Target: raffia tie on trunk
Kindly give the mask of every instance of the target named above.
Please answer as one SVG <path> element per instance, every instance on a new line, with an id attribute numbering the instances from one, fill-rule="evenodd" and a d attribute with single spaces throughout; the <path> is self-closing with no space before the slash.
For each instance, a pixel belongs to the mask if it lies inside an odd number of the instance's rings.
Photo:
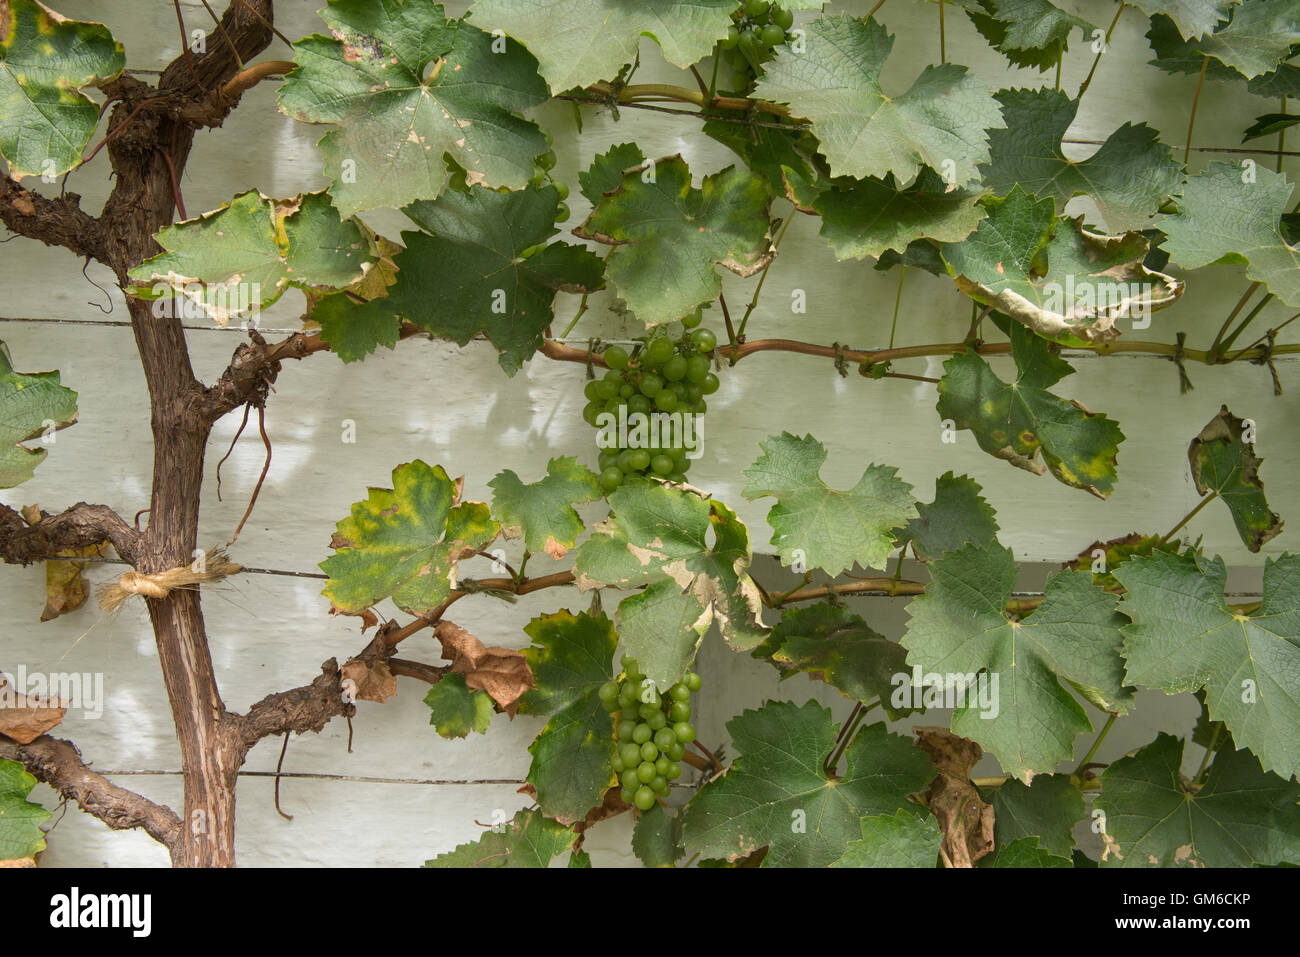
<path id="1" fill-rule="evenodd" d="M 131 570 L 122 574 L 116 582 L 99 585 L 97 592 L 98 601 L 102 609 L 110 613 L 116 610 L 133 595 L 140 595 L 148 598 L 165 599 L 174 589 L 214 583 L 243 570 L 242 566 L 227 559 L 223 548 L 217 547 L 206 552 L 200 571 L 195 569 L 197 563 L 148 574 Z"/>

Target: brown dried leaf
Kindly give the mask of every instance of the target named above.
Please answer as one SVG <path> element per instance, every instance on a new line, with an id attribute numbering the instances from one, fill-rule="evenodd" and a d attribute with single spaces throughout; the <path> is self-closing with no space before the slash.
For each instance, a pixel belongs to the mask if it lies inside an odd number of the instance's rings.
<path id="1" fill-rule="evenodd" d="M 397 693 L 396 680 L 387 663 L 382 660 L 363 661 L 356 659 L 349 659 L 341 668 L 341 681 L 353 680 L 356 687 L 354 697 L 359 700 L 367 700 L 382 703 Z"/>
<path id="2" fill-rule="evenodd" d="M 488 647 L 467 631 L 448 621 L 439 621 L 433 630 L 442 645 L 443 657 L 452 663 L 452 672 L 465 675 L 467 688 L 486 691 L 503 711 L 513 718 L 522 695 L 536 686 L 532 673 L 522 652 L 500 647 Z"/>
<path id="3" fill-rule="evenodd" d="M 6 682 L 0 682 L 0 736 L 5 736 L 21 744 L 28 744 L 60 723 L 66 714 L 67 706 L 62 700 L 31 697 L 19 694 Z"/>
<path id="4" fill-rule="evenodd" d="M 925 802 L 938 821 L 944 836 L 941 846 L 954 868 L 969 868 L 994 848 L 994 809 L 983 801 L 971 780 L 971 769 L 983 757 L 979 744 L 938 727 L 914 727 L 917 737 L 917 746 L 925 751 L 939 773 L 925 794 Z"/>
<path id="5" fill-rule="evenodd" d="M 46 563 L 46 604 L 40 616 L 41 621 L 48 621 L 75 610 L 84 604 L 89 594 L 89 586 L 82 574 L 86 566 L 84 562 L 50 560 Z M 108 542 L 65 550 L 72 554 L 93 558 L 103 557 L 107 554 Z"/>

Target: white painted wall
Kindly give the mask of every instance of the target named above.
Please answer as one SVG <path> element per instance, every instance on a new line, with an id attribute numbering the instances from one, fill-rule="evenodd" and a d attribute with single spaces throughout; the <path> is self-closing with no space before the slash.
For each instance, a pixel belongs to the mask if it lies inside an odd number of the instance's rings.
<path id="1" fill-rule="evenodd" d="M 1120 453 L 1120 485 L 1107 503 L 983 455 L 967 432 L 953 446 L 940 443 L 933 387 L 894 380 L 840 379 L 826 360 L 772 353 L 752 357 L 726 374 L 708 416 L 707 451 L 690 478 L 737 509 L 759 551 L 767 552 L 766 501 L 742 500 L 740 471 L 756 458 L 758 440 L 783 429 L 813 433 L 833 450 L 824 477 L 850 485 L 870 461 L 891 463 L 929 500 L 935 478 L 950 469 L 973 475 L 999 513 L 1004 541 L 1026 562 L 1057 563 L 1096 539 L 1171 528 L 1197 499 L 1185 466 L 1186 443 L 1223 403 L 1257 422 L 1269 500 L 1286 518 L 1300 497 L 1300 456 L 1294 438 L 1300 391 L 1293 363 L 1279 366 L 1288 394 L 1276 398 L 1262 368 L 1189 368 L 1197 390 L 1180 397 L 1174 366 L 1156 358 L 1080 359 L 1064 393 L 1119 419 L 1127 436 Z M 233 557 L 247 566 L 310 572 L 326 556 L 333 525 L 371 485 L 387 486 L 393 466 L 417 457 L 466 475 L 466 496 L 488 500 L 486 484 L 502 467 L 536 480 L 553 454 L 594 455 L 592 431 L 580 420 L 582 367 L 537 358 L 512 380 L 502 376 L 490 346 L 417 341 L 350 367 L 325 354 L 286 367 L 267 413 L 275 462 Z M 412 865 L 476 836 L 497 807 L 513 814 L 539 719 L 498 717 L 486 738 L 446 742 L 428 728 L 423 684 L 400 678 L 397 698 L 360 706 L 350 754 L 344 721 L 290 742 L 280 794 L 289 822 L 272 808 L 272 777 L 281 742 L 266 740 L 251 753 L 239 791 L 238 855 L 242 865 L 315 864 Z M 63 433 L 31 483 L 3 493 L 5 503 L 59 509 L 79 500 L 105 502 L 128 516 L 147 506 L 151 460 L 146 392 L 118 291 L 108 316 L 94 306 L 107 296 L 84 280 L 73 255 L 19 239 L 0 248 L 0 332 L 21 371 L 56 368 L 80 395 L 80 423 Z M 134 603 L 109 620 L 92 607 L 41 625 L 43 569 L 0 568 L 0 599 L 9 614 L 0 667 L 104 673 L 108 709 L 98 721 L 71 714 L 60 729 L 98 770 L 154 799 L 179 804 L 178 754 L 145 610 Z M 204 608 L 226 705 L 239 711 L 273 691 L 310 681 L 327 657 L 345 658 L 365 645 L 354 620 L 328 617 L 318 580 L 245 574 L 210 594 Z M 886 343 L 897 278 L 860 263 L 837 263 L 810 217 L 793 223 L 750 325 L 751 337 L 779 336 L 878 348 Z M 256 88 L 222 129 L 200 134 L 182 188 L 191 216 L 215 207 L 251 185 L 278 197 L 325 186 L 313 145 L 322 132 L 276 113 L 273 83 Z M 1184 138 L 1195 77 L 1169 77 L 1147 67 L 1146 22 L 1130 8 L 1122 19 L 1070 135 L 1099 141 L 1126 121 L 1147 121 L 1173 144 Z M 636 139 L 650 156 L 682 152 L 697 178 L 734 160 L 687 119 L 625 109 L 618 124 L 602 111 L 586 110 L 584 134 L 574 133 L 568 104 L 554 104 L 535 115 L 555 136 L 559 175 L 572 184 L 573 226 L 587 215 L 575 174 L 612 143 Z M 772 695 L 825 700 L 843 716 L 850 704 L 826 687 L 795 678 L 779 688 L 771 668 L 727 651 L 713 635 L 702 652 L 701 739 L 722 743 L 726 719 Z M 61 0 L 60 13 L 109 23 L 135 69 L 158 69 L 179 52 L 171 5 L 141 0 Z M 50 836 L 44 865 L 166 865 L 166 854 L 142 833 L 115 833 L 71 808 Z M 225 542 L 242 514 L 263 460 L 255 430 L 245 434 L 223 470 L 223 501 L 217 501 L 213 470 L 239 423 L 233 415 L 217 426 L 209 453 L 201 542 Z M 1247 284 L 1241 267 L 1214 267 L 1191 276 L 1193 297 L 1158 315 L 1144 337 L 1171 341 L 1179 329 L 1203 347 Z M 912 271 L 899 324 L 899 343 L 950 340 L 964 335 L 970 308 L 945 281 Z M 490 644 L 527 646 L 521 626 L 536 613 L 586 604 L 574 591 L 551 591 L 508 605 L 482 597 L 458 604 L 454 619 Z M 899 36 L 884 79 L 899 91 L 938 53 L 935 3 L 893 0 L 876 15 Z M 1249 118 L 1277 107 L 1226 85 L 1210 84 L 1201 98 L 1196 143 L 1234 146 Z M 1107 740 L 1099 759 L 1107 760 L 1150 740 L 1157 726 L 1186 731 L 1195 712 L 1191 699 L 1148 694 Z M 957 10 L 947 8 L 948 57 L 971 66 L 991 87 L 1040 85 L 1052 76 L 1008 69 Z M 1192 529 L 1234 566 L 1233 588 L 1256 588 L 1263 558 L 1244 551 L 1223 508 L 1203 511 Z M 189 337 L 197 373 L 209 382 L 225 367 L 241 335 L 196 324 Z M 626 817 L 595 828 L 586 843 L 598 865 L 632 863 Z M 898 636 L 906 620 L 903 600 L 858 598 L 849 603 L 883 633 Z M 277 23 L 292 38 L 324 29 L 311 2 L 280 2 Z M 68 183 L 94 211 L 105 195 L 107 165 L 102 157 Z M 598 296 L 574 336 L 624 334 Z M 1076 91 L 1093 56 L 1077 39 L 1064 67 L 1063 89 Z M 263 328 L 293 327 L 302 302 L 292 292 L 262 319 Z M 646 41 L 640 79 L 682 81 Z M 1104 28 L 1115 10 L 1111 2 L 1080 0 L 1065 5 Z M 403 656 L 438 661 L 438 645 L 426 632 L 403 646 Z M 757 559 L 764 582 L 789 580 L 770 559 Z M 201 3 L 182 0 L 191 27 L 207 23 Z M 917 360 L 898 368 L 938 376 L 939 360 Z M 727 277 L 728 298 L 741 303 L 752 284 Z M 788 312 L 795 287 L 809 295 L 806 316 Z M 392 214 L 371 219 L 395 239 L 402 217 Z M 344 419 L 357 422 L 357 444 L 340 442 Z M 1266 555 L 1295 547 L 1286 532 L 1266 547 Z M 870 5 L 856 0 L 830 7 L 863 14 Z M 1288 314 L 1273 307 L 1259 319 L 1260 329 Z M 108 271 L 92 265 L 87 276 L 109 288 Z M 577 299 L 560 296 L 561 316 L 572 316 Z M 90 573 L 97 582 L 121 572 L 110 566 Z M 54 808 L 54 794 L 41 785 L 35 797 Z M 942 712 L 919 723 L 946 724 Z"/>

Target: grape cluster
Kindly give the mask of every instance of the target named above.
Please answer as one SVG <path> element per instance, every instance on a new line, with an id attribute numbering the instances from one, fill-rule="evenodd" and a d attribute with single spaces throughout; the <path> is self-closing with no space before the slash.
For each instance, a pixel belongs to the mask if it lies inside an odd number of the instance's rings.
<path id="1" fill-rule="evenodd" d="M 608 370 L 602 378 L 589 381 L 583 391 L 588 400 L 582 414 L 585 421 L 596 428 L 600 414 L 611 413 L 621 422 L 620 409 L 629 414 L 673 413 L 703 413 L 708 409 L 705 397 L 719 389 L 719 378 L 711 370 L 710 356 L 717 344 L 715 333 L 699 326 L 702 314 L 698 311 L 682 320 L 678 337 L 671 332 L 678 323 L 659 327 L 630 353 L 620 346 L 610 346 L 602 354 Z M 691 463 L 680 431 L 675 430 L 671 436 L 656 435 L 650 448 L 620 447 L 603 449 L 599 454 L 600 486 L 606 494 L 617 488 L 630 476 L 657 476 L 673 482 L 683 482 Z"/>
<path id="2" fill-rule="evenodd" d="M 785 42 L 794 19 L 792 12 L 769 0 L 743 0 L 732 15 L 733 24 L 729 28 L 728 35 L 718 43 L 725 61 L 738 76 L 755 76 L 760 64 L 771 59 L 776 46 Z"/>
<path id="3" fill-rule="evenodd" d="M 560 201 L 558 205 L 554 222 L 561 225 L 570 218 L 571 213 L 566 201 L 570 192 L 566 182 L 552 178 L 552 172 L 558 160 L 553 148 L 553 138 L 549 133 L 542 131 L 549 150 L 534 158 L 534 174 L 529 181 L 529 185 L 538 188 L 549 184 L 557 190 Z"/>
<path id="4" fill-rule="evenodd" d="M 597 692 L 604 707 L 609 713 L 616 713 L 616 749 L 612 766 L 620 781 L 622 800 L 644 811 L 651 810 L 658 797 L 667 797 L 671 782 L 682 775 L 681 761 L 687 744 L 695 740 L 695 730 L 689 722 L 691 712 L 690 695 L 701 687 L 701 678 L 691 671 L 662 695 L 655 683 L 639 673 L 636 660 L 624 656 L 622 660 L 623 674 L 619 680 L 605 683 Z"/>

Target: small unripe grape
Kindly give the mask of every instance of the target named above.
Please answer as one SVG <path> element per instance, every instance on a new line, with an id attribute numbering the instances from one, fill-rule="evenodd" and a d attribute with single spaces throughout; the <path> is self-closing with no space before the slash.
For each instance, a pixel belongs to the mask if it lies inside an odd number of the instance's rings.
<path id="1" fill-rule="evenodd" d="M 686 375 L 688 368 L 688 361 L 684 356 L 676 355 L 664 363 L 662 370 L 663 377 L 670 382 L 674 382 L 681 379 Z"/>
<path id="2" fill-rule="evenodd" d="M 656 799 L 654 791 L 647 785 L 642 785 L 635 793 L 634 802 L 637 808 L 643 811 L 649 811 L 656 803 Z"/>
<path id="3" fill-rule="evenodd" d="M 625 743 L 620 748 L 619 754 L 626 767 L 635 768 L 641 763 L 640 749 L 640 745 L 635 743 Z"/>
<path id="4" fill-rule="evenodd" d="M 647 761 L 637 765 L 636 772 L 638 778 L 641 783 L 646 784 L 653 780 L 657 773 L 653 763 Z"/>
<path id="5" fill-rule="evenodd" d="M 671 764 L 667 757 L 661 755 L 661 756 L 656 759 L 655 764 L 657 775 L 666 776 Z"/>
<path id="6" fill-rule="evenodd" d="M 653 457 L 651 463 L 651 468 L 653 472 L 664 477 L 670 474 L 674 471 L 674 465 L 673 461 L 669 456 L 660 454 Z"/>
<path id="7" fill-rule="evenodd" d="M 711 352 L 716 346 L 717 339 L 715 334 L 710 330 L 706 328 L 699 328 L 692 331 L 690 338 L 694 345 L 702 352 Z"/>
<path id="8" fill-rule="evenodd" d="M 655 397 L 655 403 L 657 408 L 661 411 L 667 413 L 671 413 L 677 408 L 678 402 L 678 397 L 675 392 L 669 389 L 663 389 Z"/>
<path id="9" fill-rule="evenodd" d="M 665 775 L 665 776 L 669 782 L 679 779 L 682 773 L 682 769 L 680 764 L 674 761 L 675 762 L 670 762 L 668 770 Z"/>
<path id="10" fill-rule="evenodd" d="M 668 749 L 666 753 L 671 761 L 678 762 L 684 757 L 685 749 L 684 745 L 678 742 Z"/>
<path id="11" fill-rule="evenodd" d="M 787 31 L 792 27 L 794 20 L 794 13 L 782 7 L 774 7 L 771 12 L 771 20 L 783 30 Z"/>
<path id="12" fill-rule="evenodd" d="M 701 386 L 702 391 L 706 395 L 712 394 L 717 391 L 720 386 L 720 381 L 716 374 L 709 372 Z"/>
<path id="13" fill-rule="evenodd" d="M 588 400 L 595 401 L 599 396 L 599 388 L 600 384 L 599 380 L 593 380 L 586 383 L 584 387 L 584 395 Z"/>
<path id="14" fill-rule="evenodd" d="M 652 741 L 648 741 L 640 746 L 640 752 L 642 760 L 653 762 L 659 755 L 659 751 Z"/>
<path id="15" fill-rule="evenodd" d="M 570 193 L 569 185 L 562 181 L 554 181 L 552 184 L 556 190 L 560 201 L 562 202 L 567 199 Z"/>
<path id="16" fill-rule="evenodd" d="M 674 724 L 673 729 L 678 740 L 682 745 L 691 743 L 695 738 L 695 730 L 692 725 L 685 721 Z"/>
<path id="17" fill-rule="evenodd" d="M 654 734 L 654 730 L 646 723 L 638 723 L 635 727 L 633 732 L 632 739 L 638 746 L 651 740 Z"/>
<path id="18" fill-rule="evenodd" d="M 629 360 L 629 356 L 626 350 L 621 347 L 616 345 L 611 345 L 603 352 L 603 357 L 609 369 L 614 370 L 623 370 L 627 365 Z"/>
<path id="19" fill-rule="evenodd" d="M 633 469 L 637 471 L 643 471 L 649 467 L 650 463 L 650 455 L 645 449 L 637 449 L 631 451 L 629 459 Z"/>
<path id="20" fill-rule="evenodd" d="M 734 49 L 739 39 L 740 34 L 738 29 L 734 24 L 729 26 L 727 35 L 718 42 L 722 50 L 727 50 Z"/>
<path id="21" fill-rule="evenodd" d="M 550 170 L 555 166 L 557 158 L 553 150 L 537 156 L 535 162 L 536 166 L 544 170 Z"/>
<path id="22" fill-rule="evenodd" d="M 625 720 L 620 720 L 616 737 L 621 742 L 631 741 L 635 728 L 634 724 Z"/>
<path id="23" fill-rule="evenodd" d="M 760 39 L 769 49 L 785 41 L 785 29 L 774 23 L 769 23 L 762 27 L 759 33 Z"/>
<path id="24" fill-rule="evenodd" d="M 746 16 L 753 17 L 759 17 L 766 13 L 771 5 L 770 0 L 745 0 L 744 7 L 744 12 Z"/>
<path id="25" fill-rule="evenodd" d="M 665 727 L 660 730 L 656 731 L 654 735 L 654 742 L 661 751 L 666 752 L 677 741 L 674 732 L 670 729 Z"/>
<path id="26" fill-rule="evenodd" d="M 628 409 L 630 413 L 648 414 L 652 406 L 651 400 L 645 395 L 638 394 L 633 396 L 627 400 Z"/>
<path id="27" fill-rule="evenodd" d="M 627 804 L 632 804 L 635 799 L 635 789 L 624 787 L 620 793 L 620 797 L 623 802 Z"/>
<path id="28" fill-rule="evenodd" d="M 569 220 L 571 216 L 571 211 L 566 203 L 560 202 L 557 207 L 554 219 L 554 223 L 563 223 Z"/>
<path id="29" fill-rule="evenodd" d="M 682 325 L 688 330 L 697 327 L 702 321 L 702 310 L 698 308 L 695 312 L 681 319 Z"/>
<path id="30" fill-rule="evenodd" d="M 660 710 L 650 717 L 647 722 L 651 729 L 657 732 L 667 726 L 667 716 Z"/>
<path id="31" fill-rule="evenodd" d="M 611 492 L 619 487 L 622 483 L 624 479 L 623 472 L 615 466 L 610 466 L 602 471 L 599 477 L 599 483 L 602 489 L 606 492 Z"/>
<path id="32" fill-rule="evenodd" d="M 621 758 L 616 754 L 612 760 L 612 767 L 616 774 L 621 775 L 625 772 L 626 767 Z"/>
<path id="33" fill-rule="evenodd" d="M 650 784 L 653 791 L 662 796 L 666 796 L 669 791 L 669 785 L 666 776 L 660 774 L 655 777 Z"/>
<path id="34" fill-rule="evenodd" d="M 699 675 L 693 672 L 687 672 L 684 678 L 685 683 L 691 692 L 698 692 L 702 685 L 702 681 Z"/>
<path id="35" fill-rule="evenodd" d="M 671 709 L 670 718 L 674 723 L 687 722 L 691 716 L 691 708 L 688 702 L 673 702 Z"/>

